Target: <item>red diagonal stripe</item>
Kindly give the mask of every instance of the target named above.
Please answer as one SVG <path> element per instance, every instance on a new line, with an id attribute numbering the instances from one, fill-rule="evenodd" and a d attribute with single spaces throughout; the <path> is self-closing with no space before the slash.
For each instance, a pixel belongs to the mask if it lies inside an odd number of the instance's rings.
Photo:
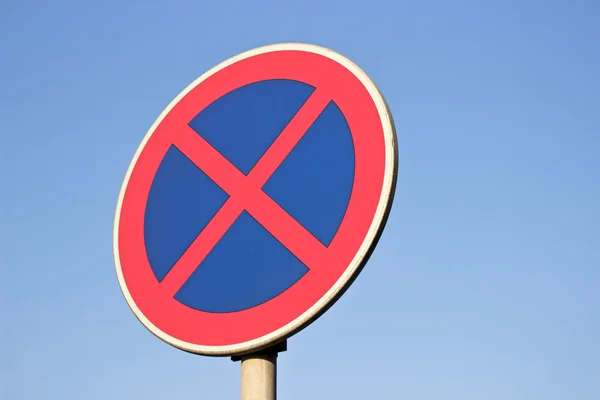
<path id="1" fill-rule="evenodd" d="M 225 203 L 180 258 L 161 282 L 161 288 L 173 297 L 181 287 L 189 278 L 239 216 L 243 210 L 241 203 L 238 198 L 229 198 Z"/>
<path id="2" fill-rule="evenodd" d="M 176 135 L 174 135 L 173 144 L 183 153 L 200 169 L 216 183 L 223 190 L 231 196 L 243 189 L 247 184 L 247 177 L 211 145 L 191 128 L 187 125 Z"/>
<path id="3" fill-rule="evenodd" d="M 257 190 L 248 194 L 245 209 L 251 215 L 281 243 L 304 264 L 310 269 L 317 269 L 322 265 L 326 264 L 327 254 L 327 248 L 297 221 L 292 217 L 278 204 L 262 191 Z"/>
<path id="4" fill-rule="evenodd" d="M 248 178 L 255 184 L 257 188 L 261 188 L 267 181 L 301 139 L 325 108 L 330 101 L 330 97 L 322 90 L 316 89 L 284 129 L 249 173 Z"/>

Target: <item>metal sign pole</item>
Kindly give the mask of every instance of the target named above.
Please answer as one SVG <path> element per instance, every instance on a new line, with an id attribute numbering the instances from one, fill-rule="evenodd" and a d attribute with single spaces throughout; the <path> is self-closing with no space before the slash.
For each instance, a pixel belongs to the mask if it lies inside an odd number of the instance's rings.
<path id="1" fill-rule="evenodd" d="M 287 340 L 277 345 L 270 347 L 262 351 L 240 356 L 230 358 L 234 361 L 241 361 L 241 400 L 276 400 L 277 396 L 277 363 L 278 353 L 287 350 Z"/>
<path id="2" fill-rule="evenodd" d="M 277 353 L 267 352 L 260 354 L 254 354 L 246 357 L 241 360 L 241 400 L 276 400 Z"/>

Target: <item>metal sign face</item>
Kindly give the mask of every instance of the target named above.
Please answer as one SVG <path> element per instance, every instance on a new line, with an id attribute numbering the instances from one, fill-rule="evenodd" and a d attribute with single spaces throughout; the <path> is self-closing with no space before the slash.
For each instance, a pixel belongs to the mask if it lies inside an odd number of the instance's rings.
<path id="1" fill-rule="evenodd" d="M 194 353 L 219 356 L 249 353 L 279 342 L 310 324 L 339 298 L 362 269 L 378 240 L 390 210 L 396 179 L 397 161 L 396 138 L 392 119 L 383 97 L 368 76 L 346 58 L 330 50 L 307 44 L 278 44 L 255 49 L 231 58 L 201 76 L 181 93 L 158 118 L 141 143 L 128 170 L 119 196 L 114 229 L 114 248 L 117 276 L 126 300 L 138 319 L 154 334 L 173 346 Z"/>

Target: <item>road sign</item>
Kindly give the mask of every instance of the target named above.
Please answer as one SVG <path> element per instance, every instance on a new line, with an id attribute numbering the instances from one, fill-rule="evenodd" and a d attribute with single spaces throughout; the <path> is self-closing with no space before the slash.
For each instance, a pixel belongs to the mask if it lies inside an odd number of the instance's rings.
<path id="1" fill-rule="evenodd" d="M 138 319 L 155 335 L 174 346 L 190 352 L 208 355 L 237 355 L 255 351 L 285 339 L 314 321 L 343 294 L 367 261 L 383 229 L 391 205 L 396 179 L 396 139 L 391 115 L 380 92 L 364 72 L 346 58 L 328 49 L 306 44 L 278 44 L 255 49 L 229 59 L 198 78 L 173 100 L 147 132 L 129 167 L 118 200 L 114 232 L 114 251 L 117 276 L 126 300 Z"/>

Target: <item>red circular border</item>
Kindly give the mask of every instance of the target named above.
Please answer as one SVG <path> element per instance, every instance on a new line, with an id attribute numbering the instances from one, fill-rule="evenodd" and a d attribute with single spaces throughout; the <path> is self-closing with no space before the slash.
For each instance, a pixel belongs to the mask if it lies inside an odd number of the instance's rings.
<path id="1" fill-rule="evenodd" d="M 227 346 L 246 342 L 263 337 L 289 324 L 317 303 L 346 271 L 365 239 L 374 218 L 382 196 L 385 170 L 385 155 L 384 128 L 374 100 L 359 79 L 343 65 L 325 56 L 302 50 L 282 50 L 258 54 L 241 60 L 218 71 L 189 91 L 169 112 L 150 135 L 133 168 L 123 195 L 118 226 L 118 250 L 123 278 L 131 297 L 142 314 L 157 328 L 173 338 L 195 345 L 210 346 Z M 221 96 L 244 85 L 268 79 L 289 79 L 304 82 L 328 93 L 344 115 L 350 128 L 355 148 L 355 173 L 352 193 L 345 216 L 327 251 L 327 256 L 318 267 L 310 266 L 311 270 L 291 288 L 267 302 L 252 308 L 232 313 L 211 313 L 195 310 L 162 293 L 159 284 L 150 267 L 144 244 L 144 215 L 149 191 L 156 172 L 171 143 L 170 138 L 171 127 L 188 122 L 202 110 Z"/>

